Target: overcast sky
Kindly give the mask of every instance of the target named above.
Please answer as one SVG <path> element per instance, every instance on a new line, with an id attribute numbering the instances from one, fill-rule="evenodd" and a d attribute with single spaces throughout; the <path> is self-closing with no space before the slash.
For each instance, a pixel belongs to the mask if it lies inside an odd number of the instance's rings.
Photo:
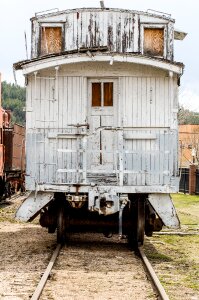
<path id="1" fill-rule="evenodd" d="M 189 33 L 183 41 L 175 41 L 174 56 L 175 61 L 183 62 L 185 66 L 184 74 L 181 79 L 180 96 L 180 103 L 186 107 L 195 111 L 199 111 L 199 78 L 198 74 L 199 68 L 198 39 L 199 19 L 199 2 L 195 0 L 184 1 L 176 0 L 105 0 L 105 6 L 108 7 L 122 8 L 145 11 L 151 9 L 171 14 L 171 17 L 176 19 L 175 28 Z M 24 32 L 26 32 L 28 44 L 28 54 L 30 57 L 30 49 L 31 27 L 30 18 L 34 16 L 36 12 L 44 11 L 50 9 L 57 8 L 63 10 L 71 8 L 90 7 L 100 7 L 100 0 L 74 0 L 70 1 L 64 0 L 55 1 L 51 0 L 0 0 L 0 71 L 2 74 L 2 80 L 9 82 L 14 82 L 14 79 L 12 67 L 13 63 L 26 59 L 25 41 Z M 16 75 L 18 84 L 23 85 L 25 81 L 19 70 Z"/>

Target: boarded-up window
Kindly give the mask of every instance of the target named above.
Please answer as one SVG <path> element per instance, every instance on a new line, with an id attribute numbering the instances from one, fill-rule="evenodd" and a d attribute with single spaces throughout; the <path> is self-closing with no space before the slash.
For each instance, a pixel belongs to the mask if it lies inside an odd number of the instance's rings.
<path id="1" fill-rule="evenodd" d="M 40 54 L 43 55 L 49 54 L 52 53 L 57 53 L 61 52 L 62 48 L 62 28 L 60 27 L 42 27 L 41 30 L 41 43 Z"/>
<path id="2" fill-rule="evenodd" d="M 105 83 L 99 82 L 96 82 L 92 83 L 92 106 L 113 106 L 113 82 L 103 82 Z"/>
<path id="3" fill-rule="evenodd" d="M 146 54 L 152 56 L 163 56 L 164 50 L 164 31 L 163 29 L 155 28 L 145 28 L 144 31 L 144 54 Z"/>

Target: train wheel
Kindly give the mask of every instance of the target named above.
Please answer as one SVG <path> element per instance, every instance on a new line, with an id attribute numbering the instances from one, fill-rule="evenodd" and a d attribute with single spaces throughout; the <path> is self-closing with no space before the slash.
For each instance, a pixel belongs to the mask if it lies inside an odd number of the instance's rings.
<path id="1" fill-rule="evenodd" d="M 65 236 L 66 232 L 65 223 L 65 210 L 63 206 L 61 207 L 60 208 L 58 213 L 57 224 L 57 243 L 59 243 L 64 244 L 65 242 Z"/>
<path id="2" fill-rule="evenodd" d="M 144 237 L 145 221 L 145 203 L 143 199 L 139 199 L 138 201 L 137 210 L 137 245 L 139 246 L 143 245 L 144 241 Z"/>
<path id="3" fill-rule="evenodd" d="M 135 249 L 142 245 L 143 245 L 144 239 L 145 218 L 145 203 L 144 199 L 135 199 L 137 200 L 131 202 L 130 213 L 131 225 L 129 229 L 128 240 L 129 244 L 132 249 Z"/>

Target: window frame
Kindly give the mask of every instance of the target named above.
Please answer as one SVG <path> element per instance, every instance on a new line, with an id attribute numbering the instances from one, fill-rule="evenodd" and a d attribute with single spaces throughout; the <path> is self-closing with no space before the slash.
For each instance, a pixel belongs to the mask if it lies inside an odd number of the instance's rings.
<path id="1" fill-rule="evenodd" d="M 119 82 L 118 84 L 119 78 L 117 77 L 87 77 L 87 95 L 88 99 L 87 104 L 87 110 L 88 119 L 87 117 L 88 122 L 90 122 L 90 118 L 93 114 L 94 116 L 101 115 L 99 116 L 110 114 L 114 114 L 114 124 L 117 124 L 118 127 L 118 122 L 121 122 L 117 119 L 118 117 L 118 111 L 119 107 L 118 106 L 120 102 L 119 99 Z M 113 82 L 113 106 L 92 106 L 92 83 L 95 82 Z"/>
<path id="2" fill-rule="evenodd" d="M 55 52 L 43 54 L 41 54 L 41 47 L 42 33 L 42 29 L 46 27 L 59 28 L 61 28 L 61 52 L 64 51 L 65 47 L 65 30 L 64 21 L 63 23 L 59 22 L 43 22 L 39 24 L 39 35 L 37 48 L 38 50 L 38 56 L 43 56 L 52 54 L 61 53 L 59 52 Z"/>
<path id="3" fill-rule="evenodd" d="M 166 24 L 156 24 L 145 23 L 141 24 L 141 33 L 140 46 L 141 54 L 144 55 L 148 55 L 144 53 L 144 30 L 147 29 L 163 29 L 163 36 L 164 40 L 163 45 L 163 54 L 162 56 L 158 55 L 150 56 L 153 57 L 166 58 L 167 54 L 167 28 Z"/>
<path id="4" fill-rule="evenodd" d="M 92 80 L 91 83 L 91 107 L 94 108 L 110 108 L 114 106 L 114 80 L 108 79 L 100 79 L 96 81 Z M 104 83 L 105 84 L 107 83 L 111 83 L 112 85 L 112 105 L 104 105 L 105 103 L 105 96 L 104 98 L 105 92 L 104 93 L 105 89 Z M 97 84 L 96 83 L 100 84 L 100 96 L 101 100 L 100 103 L 102 105 L 93 105 L 93 84 Z"/>

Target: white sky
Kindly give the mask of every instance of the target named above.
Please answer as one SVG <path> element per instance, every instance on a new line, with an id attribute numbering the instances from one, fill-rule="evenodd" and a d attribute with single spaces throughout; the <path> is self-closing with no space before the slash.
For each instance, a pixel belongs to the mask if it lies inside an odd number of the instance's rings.
<path id="1" fill-rule="evenodd" d="M 105 6 L 108 7 L 122 8 L 145 11 L 151 9 L 171 14 L 172 18 L 176 20 L 175 28 L 176 28 L 188 33 L 187 37 L 182 41 L 175 41 L 174 50 L 174 60 L 185 63 L 184 74 L 181 79 L 180 96 L 180 101 L 185 107 L 199 112 L 199 78 L 198 74 L 199 68 L 198 38 L 199 18 L 199 2 L 195 0 L 184 1 L 176 0 L 105 0 Z M 12 67 L 13 63 L 26 59 L 24 31 L 26 32 L 28 43 L 28 51 L 30 57 L 30 49 L 31 27 L 30 19 L 37 12 L 55 8 L 62 10 L 71 8 L 90 7 L 100 7 L 100 0 L 74 0 L 70 1 L 64 0 L 55 1 L 51 0 L 0 0 L 0 71 L 2 74 L 2 80 L 9 82 L 14 82 L 14 79 Z M 19 70 L 16 75 L 18 84 L 23 85 L 25 81 Z"/>

